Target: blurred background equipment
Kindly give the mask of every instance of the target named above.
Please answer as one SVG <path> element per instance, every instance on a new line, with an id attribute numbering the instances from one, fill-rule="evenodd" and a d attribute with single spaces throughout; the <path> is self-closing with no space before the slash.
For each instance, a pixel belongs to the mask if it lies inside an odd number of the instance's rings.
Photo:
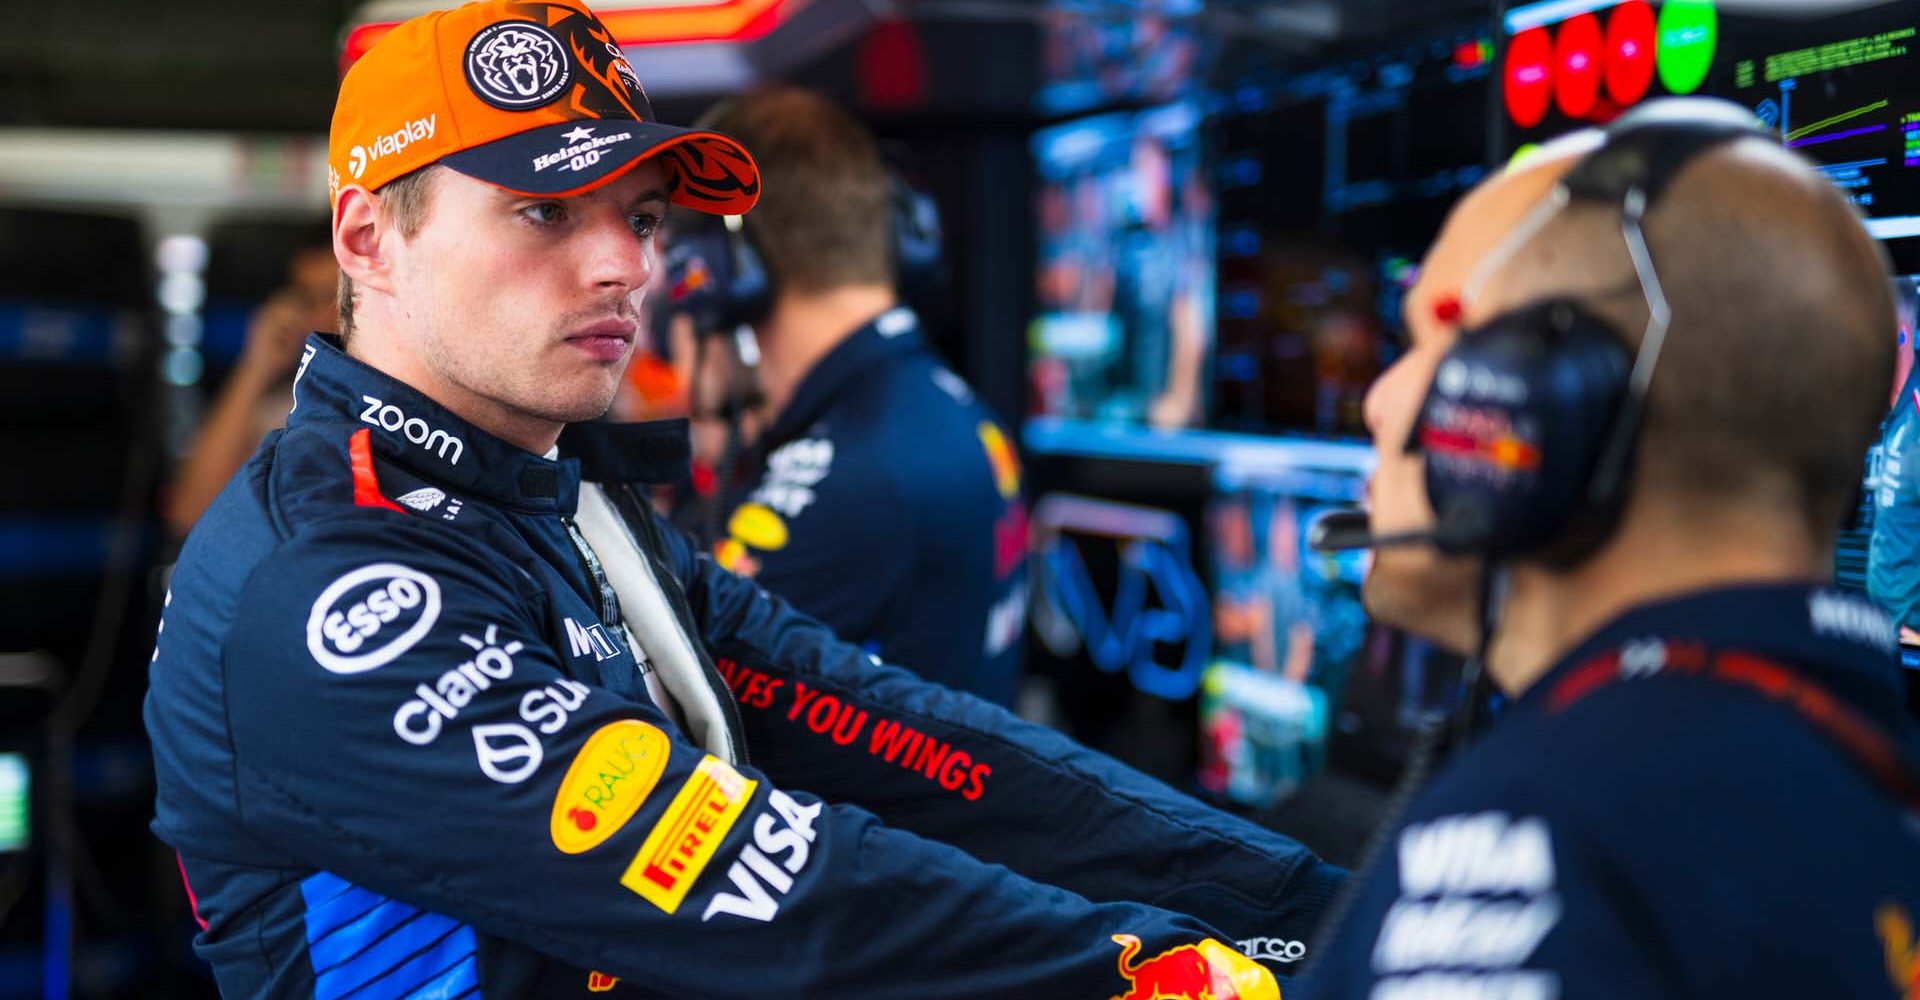
<path id="1" fill-rule="evenodd" d="M 938 208 L 941 280 L 905 289 L 931 343 L 1021 446 L 1032 501 L 1033 615 L 1021 709 L 1174 784 L 1297 836 L 1336 862 L 1355 860 L 1420 727 L 1459 703 L 1458 660 L 1369 621 L 1356 596 L 1367 556 L 1310 554 L 1301 539 L 1315 513 L 1361 499 L 1372 461 L 1362 417 L 1365 388 L 1402 349 L 1401 300 L 1453 200 L 1484 176 L 1540 144 L 1659 95 L 1701 93 L 1737 99 L 1851 196 L 1903 275 L 1920 273 L 1920 0 L 665 0 L 598 4 L 666 122 L 688 122 L 719 96 L 775 79 L 814 88 L 856 112 L 884 143 L 891 166 Z M 396 21 L 436 5 L 418 0 L 285 0 L 271 4 L 99 2 L 21 5 L 0 34 L 0 390 L 8 468 L 0 489 L 0 997 L 208 997 L 214 993 L 188 943 L 196 930 L 172 860 L 146 832 L 153 792 L 139 705 L 171 549 L 232 463 L 276 420 L 291 344 L 327 317 L 325 136 L 337 75 Z M 1920 671 L 1919 399 L 1912 392 L 1914 277 L 1900 278 L 1902 382 L 1862 479 L 1862 503 L 1838 554 L 1837 575 L 1903 620 L 1906 663 Z M 675 416 L 688 408 L 694 341 L 660 319 L 616 415 Z"/>

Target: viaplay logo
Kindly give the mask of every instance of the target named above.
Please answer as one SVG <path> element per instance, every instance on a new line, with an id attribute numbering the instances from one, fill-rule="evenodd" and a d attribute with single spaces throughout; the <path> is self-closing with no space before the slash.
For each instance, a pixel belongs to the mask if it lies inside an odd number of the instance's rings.
<path id="1" fill-rule="evenodd" d="M 347 166 L 350 176 L 356 180 L 361 178 L 370 162 L 396 154 L 415 142 L 432 138 L 437 130 L 437 113 L 403 124 L 393 132 L 376 137 L 374 141 L 365 145 L 357 144 L 349 149 Z"/>
<path id="2" fill-rule="evenodd" d="M 376 563 L 348 572 L 329 585 L 313 603 L 306 628 L 307 647 L 314 660 L 331 673 L 347 675 L 373 670 L 398 658 L 428 634 L 440 614 L 441 598 L 438 582 L 424 573 L 399 563 Z"/>

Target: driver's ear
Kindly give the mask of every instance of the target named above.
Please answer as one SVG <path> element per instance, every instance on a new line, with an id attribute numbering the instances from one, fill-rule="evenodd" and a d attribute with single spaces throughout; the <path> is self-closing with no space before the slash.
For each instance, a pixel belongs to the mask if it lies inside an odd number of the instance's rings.
<path id="1" fill-rule="evenodd" d="M 391 262 L 383 249 L 389 223 L 379 208 L 378 195 L 358 185 L 350 185 L 339 192 L 333 219 L 333 245 L 335 257 L 342 273 L 358 287 L 392 293 Z"/>

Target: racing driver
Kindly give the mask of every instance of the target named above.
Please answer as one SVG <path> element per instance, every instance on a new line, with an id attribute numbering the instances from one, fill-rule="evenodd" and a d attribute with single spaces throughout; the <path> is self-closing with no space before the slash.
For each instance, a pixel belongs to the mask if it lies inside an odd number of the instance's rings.
<path id="1" fill-rule="evenodd" d="M 154 655 L 146 714 L 157 762 L 157 834 L 176 850 L 202 932 L 195 941 L 227 997 L 315 998 L 655 996 L 706 997 L 1278 997 L 1277 983 L 1343 876 L 1291 841 L 1215 812 L 1040 727 L 882 664 L 696 552 L 639 498 L 687 460 L 684 425 L 587 425 L 608 407 L 632 350 L 638 296 L 655 266 L 652 231 L 668 204 L 735 215 L 752 207 L 760 181 L 749 153 L 724 135 L 657 124 L 632 70 L 600 22 L 572 0 L 486 0 L 398 25 L 343 78 L 330 136 L 334 250 L 343 272 L 340 335 L 307 341 L 286 429 L 270 435 L 195 527 L 178 562 Z"/>

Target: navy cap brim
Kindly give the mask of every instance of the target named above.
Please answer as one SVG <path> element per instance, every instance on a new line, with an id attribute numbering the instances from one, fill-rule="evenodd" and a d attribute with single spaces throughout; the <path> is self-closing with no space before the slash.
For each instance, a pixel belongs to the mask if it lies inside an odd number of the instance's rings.
<path id="1" fill-rule="evenodd" d="M 625 119 L 584 119 L 539 127 L 443 157 L 438 161 L 456 171 L 513 192 L 533 196 L 566 197 L 584 193 L 614 180 L 639 163 L 658 156 L 668 165 L 673 181 L 671 202 L 696 211 L 727 215 L 744 214 L 758 200 L 759 182 L 758 166 L 740 143 L 720 133 Z"/>

